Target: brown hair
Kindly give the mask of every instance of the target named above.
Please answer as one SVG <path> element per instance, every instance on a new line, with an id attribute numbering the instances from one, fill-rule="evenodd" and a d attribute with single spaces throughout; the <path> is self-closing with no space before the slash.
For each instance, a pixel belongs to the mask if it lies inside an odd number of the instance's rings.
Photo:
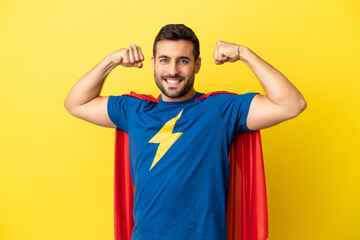
<path id="1" fill-rule="evenodd" d="M 171 40 L 175 41 L 180 40 L 184 40 L 191 41 L 193 44 L 193 53 L 195 58 L 195 62 L 198 59 L 200 54 L 199 41 L 197 37 L 191 28 L 188 27 L 183 24 L 169 24 L 161 28 L 155 39 L 153 47 L 153 55 L 155 58 L 156 54 L 156 50 L 157 42 L 161 40 Z"/>

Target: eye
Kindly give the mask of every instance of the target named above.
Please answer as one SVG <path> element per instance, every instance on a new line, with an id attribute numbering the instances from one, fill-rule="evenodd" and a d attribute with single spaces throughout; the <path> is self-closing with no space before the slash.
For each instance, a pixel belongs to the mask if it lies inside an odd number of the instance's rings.
<path id="1" fill-rule="evenodd" d="M 189 62 L 186 60 L 179 60 L 179 62 L 183 64 L 187 64 Z"/>
<path id="2" fill-rule="evenodd" d="M 160 59 L 159 61 L 164 63 L 169 61 L 167 60 L 169 59 L 162 58 L 164 59 Z"/>

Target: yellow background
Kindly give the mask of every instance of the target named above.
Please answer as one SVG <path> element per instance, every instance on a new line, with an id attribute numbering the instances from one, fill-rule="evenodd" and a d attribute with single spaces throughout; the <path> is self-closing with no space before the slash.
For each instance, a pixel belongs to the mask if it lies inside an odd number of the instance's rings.
<path id="1" fill-rule="evenodd" d="M 213 62 L 212 55 L 216 40 L 224 40 L 247 46 L 286 75 L 303 94 L 308 102 L 308 108 L 298 117 L 262 132 L 269 210 L 269 239 L 279 240 L 286 239 L 360 239 L 360 177 L 359 136 L 360 46 L 360 2 L 356 0 L 296 0 L 198 1 L 194 0 L 174 1 L 126 1 L 104 0 L 100 1 L 46 0 L 1 0 L 0 5 L 0 101 L 1 105 L 0 184 L 0 240 L 56 239 L 113 239 L 113 150 L 114 130 L 92 125 L 69 115 L 63 106 L 63 102 L 73 84 L 108 54 L 133 43 L 140 45 L 145 55 L 144 69 L 116 68 L 109 76 L 103 90 L 102 95 L 129 93 L 133 91 L 155 95 L 159 93 L 154 83 L 150 60 L 154 37 L 162 26 L 168 23 L 183 23 L 191 27 L 200 39 L 202 68 L 196 78 L 196 90 L 203 92 L 225 90 L 240 93 L 254 91 L 263 93 L 261 86 L 249 68 L 241 62 L 216 66 Z"/>

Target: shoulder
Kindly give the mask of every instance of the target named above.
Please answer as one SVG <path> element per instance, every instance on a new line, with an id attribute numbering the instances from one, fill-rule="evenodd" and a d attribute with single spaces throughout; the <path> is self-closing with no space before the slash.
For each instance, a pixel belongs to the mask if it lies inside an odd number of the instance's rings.
<path id="1" fill-rule="evenodd" d="M 110 95 L 109 98 L 109 102 L 114 103 L 144 103 L 148 102 L 152 103 L 156 103 L 158 102 L 158 98 L 155 98 L 151 95 L 142 94 L 138 94 L 134 92 L 129 93 L 131 94 L 116 95 L 118 96 L 112 95 Z"/>
<path id="2" fill-rule="evenodd" d="M 226 91 L 215 91 L 217 92 L 212 92 L 204 94 L 200 97 L 195 99 L 195 101 L 203 99 L 208 99 L 210 97 L 215 97 L 213 96 L 220 97 L 221 97 L 229 95 L 236 95 L 238 94 Z"/>
<path id="3" fill-rule="evenodd" d="M 159 100 L 159 98 L 156 98 L 151 95 L 142 94 L 138 94 L 134 92 L 129 93 L 131 94 L 125 94 L 121 96 L 133 98 L 137 99 L 142 100 L 153 102 L 158 102 Z"/>
<path id="4" fill-rule="evenodd" d="M 251 99 L 258 93 L 251 92 L 239 94 L 237 93 L 225 91 L 219 91 L 215 92 L 212 92 L 204 94 L 200 97 L 194 100 L 205 100 L 222 102 L 223 101 L 228 102 L 226 101 L 238 100 Z"/>

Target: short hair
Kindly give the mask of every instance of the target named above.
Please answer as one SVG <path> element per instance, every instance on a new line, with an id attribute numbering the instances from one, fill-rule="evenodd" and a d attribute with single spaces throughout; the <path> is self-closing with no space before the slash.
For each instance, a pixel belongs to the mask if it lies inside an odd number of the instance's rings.
<path id="1" fill-rule="evenodd" d="M 161 28 L 155 39 L 153 47 L 153 54 L 154 58 L 156 55 L 156 51 L 157 43 L 161 40 L 171 40 L 175 41 L 180 40 L 185 40 L 189 41 L 193 43 L 193 54 L 195 58 L 195 62 L 198 59 L 200 54 L 199 41 L 197 37 L 191 28 L 188 27 L 183 24 L 169 24 Z"/>

